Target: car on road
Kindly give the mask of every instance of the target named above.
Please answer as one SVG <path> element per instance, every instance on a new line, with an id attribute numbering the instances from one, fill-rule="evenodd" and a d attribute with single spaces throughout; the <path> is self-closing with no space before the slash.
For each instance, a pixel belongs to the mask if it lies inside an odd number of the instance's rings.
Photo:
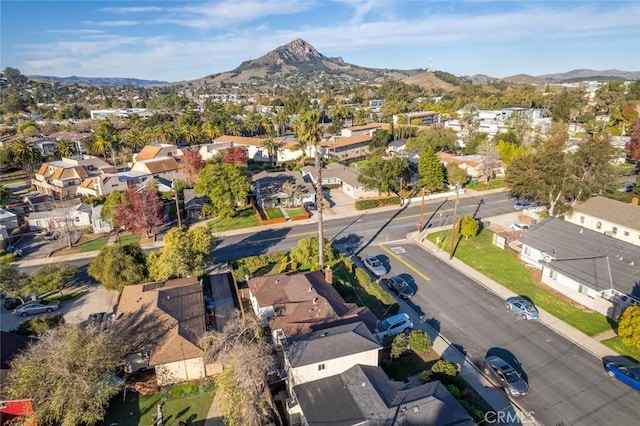
<path id="1" fill-rule="evenodd" d="M 494 355 L 486 357 L 483 363 L 483 370 L 485 374 L 494 385 L 501 387 L 510 395 L 516 397 L 523 396 L 528 393 L 528 385 L 518 372 L 510 364 L 500 357 Z"/>
<path id="2" fill-rule="evenodd" d="M 510 224 L 510 229 L 513 231 L 522 231 L 526 230 L 530 228 L 529 225 L 523 224 L 525 223 L 516 222 Z"/>
<path id="3" fill-rule="evenodd" d="M 60 301 L 32 301 L 24 304 L 16 308 L 14 312 L 17 315 L 24 317 L 35 314 L 44 313 L 49 313 L 58 310 L 60 307 Z"/>
<path id="4" fill-rule="evenodd" d="M 410 318 L 406 313 L 401 313 L 387 318 L 379 322 L 378 326 L 376 327 L 375 334 L 378 340 L 381 341 L 385 338 L 394 336 L 401 333 L 409 333 L 413 327 L 413 323 Z"/>
<path id="5" fill-rule="evenodd" d="M 537 309 L 533 303 L 526 299 L 521 297 L 515 297 L 507 298 L 505 302 L 506 309 L 511 311 L 525 320 L 537 320 L 539 317 L 539 313 Z"/>
<path id="6" fill-rule="evenodd" d="M 44 240 L 51 241 L 51 240 L 55 240 L 57 239 L 57 235 L 53 232 L 51 231 L 47 231 L 44 236 Z"/>
<path id="7" fill-rule="evenodd" d="M 403 298 L 409 298 L 415 295 L 415 290 L 405 279 L 400 276 L 394 276 L 387 279 L 383 280 L 383 284 L 384 284 L 392 291 L 396 293 Z"/>
<path id="8" fill-rule="evenodd" d="M 377 277 L 379 277 L 387 273 L 386 267 L 383 264 L 377 257 L 373 256 L 367 256 L 363 262 L 366 268 Z"/>
<path id="9" fill-rule="evenodd" d="M 11 311 L 13 310 L 17 307 L 21 305 L 21 303 L 20 299 L 11 297 L 6 297 L 4 298 L 3 299 L 3 306 L 6 310 Z"/>
<path id="10" fill-rule="evenodd" d="M 606 371 L 611 378 L 615 378 L 634 389 L 640 392 L 640 364 L 632 365 L 621 364 L 616 362 L 610 362 L 605 365 Z"/>
<path id="11" fill-rule="evenodd" d="M 531 201 L 525 200 L 521 200 L 523 201 L 517 201 L 514 205 L 514 209 L 517 210 L 521 210 L 535 207 L 535 204 Z"/>

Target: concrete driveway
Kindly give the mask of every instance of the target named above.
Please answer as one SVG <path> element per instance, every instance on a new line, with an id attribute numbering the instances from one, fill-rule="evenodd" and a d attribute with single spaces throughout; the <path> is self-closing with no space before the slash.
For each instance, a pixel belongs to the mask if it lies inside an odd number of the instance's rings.
<path id="1" fill-rule="evenodd" d="M 107 290 L 101 285 L 94 284 L 68 288 L 64 289 L 64 295 L 76 291 L 80 291 L 85 293 L 75 299 L 61 302 L 61 310 L 48 314 L 40 314 L 32 317 L 53 316 L 62 313 L 66 323 L 77 324 L 82 322 L 88 319 L 89 315 L 102 312 L 112 312 L 115 305 L 118 299 L 118 291 Z M 5 310 L 2 306 L 0 314 L 0 330 L 5 331 L 10 331 L 16 329 L 25 318 L 16 316 L 13 312 Z"/>

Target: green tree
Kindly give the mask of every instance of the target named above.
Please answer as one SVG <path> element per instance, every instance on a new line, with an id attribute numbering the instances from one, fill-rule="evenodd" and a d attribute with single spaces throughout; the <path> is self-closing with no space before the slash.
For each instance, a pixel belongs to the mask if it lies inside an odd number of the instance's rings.
<path id="1" fill-rule="evenodd" d="M 365 165 L 361 167 L 358 177 L 358 183 L 362 184 L 365 189 L 372 190 L 376 190 L 380 192 L 393 193 L 397 193 L 401 190 L 402 180 L 406 177 L 407 165 L 407 160 L 402 158 L 396 157 L 389 159 L 385 159 L 378 155 L 373 155 Z"/>
<path id="2" fill-rule="evenodd" d="M 74 279 L 78 269 L 76 265 L 64 263 L 57 263 L 46 265 L 39 269 L 30 277 L 28 287 L 29 291 L 38 294 L 43 294 L 54 291 L 58 291 L 62 296 L 62 290 L 68 283 Z"/>
<path id="3" fill-rule="evenodd" d="M 618 322 L 618 334 L 624 344 L 640 349 L 640 306 L 633 305 L 626 308 L 621 315 Z"/>
<path id="4" fill-rule="evenodd" d="M 116 210 L 117 206 L 124 202 L 124 191 L 116 190 L 107 195 L 106 199 L 102 207 L 101 212 L 101 219 L 109 223 L 114 228 L 119 226 L 115 217 Z"/>
<path id="5" fill-rule="evenodd" d="M 318 236 L 314 234 L 310 237 L 299 240 L 296 246 L 290 250 L 290 260 L 292 265 L 292 269 L 296 269 L 301 265 L 308 266 L 310 270 L 317 270 L 321 269 L 321 265 L 319 261 L 319 241 Z M 330 240 L 325 238 L 323 246 L 324 261 L 331 262 L 337 258 L 337 253 Z"/>
<path id="6" fill-rule="evenodd" d="M 478 233 L 480 227 L 477 219 L 470 215 L 465 215 L 459 221 L 457 225 L 458 232 L 467 239 L 472 236 L 476 236 Z"/>
<path id="7" fill-rule="evenodd" d="M 223 218 L 229 218 L 234 216 L 236 211 L 236 206 L 243 206 L 246 201 L 246 197 L 250 190 L 251 186 L 251 180 L 245 167 L 238 166 L 234 164 L 223 164 L 218 162 L 207 164 L 198 174 L 194 188 L 197 195 L 207 195 L 209 198 L 209 202 L 206 207 L 209 214 Z"/>
<path id="8" fill-rule="evenodd" d="M 443 190 L 445 186 L 445 182 L 444 169 L 442 164 L 432 148 L 430 146 L 420 155 L 418 167 L 418 176 L 419 174 L 418 186 L 431 193 Z"/>
<path id="9" fill-rule="evenodd" d="M 42 157 L 41 151 L 34 145 L 29 143 L 24 139 L 18 139 L 10 144 L 13 160 L 16 164 L 20 164 L 30 176 L 34 173 L 33 165 L 41 161 Z"/>
<path id="10" fill-rule="evenodd" d="M 19 298 L 24 303 L 26 294 L 28 290 L 27 287 L 28 283 L 27 276 L 20 271 L 16 264 L 10 263 L 8 261 L 0 262 L 0 291 L 8 296 Z"/>
<path id="11" fill-rule="evenodd" d="M 371 143 L 369 145 L 370 149 L 382 148 L 382 149 L 386 148 L 388 144 L 392 139 L 392 138 L 389 132 L 383 129 L 378 129 L 373 132 Z"/>
<path id="12" fill-rule="evenodd" d="M 117 245 L 110 245 L 103 248 L 90 264 L 88 270 L 89 275 L 97 280 L 107 289 L 122 291 L 125 285 L 142 283 L 146 281 L 147 274 L 145 257 L 139 245 L 132 244 L 123 246 Z"/>
<path id="13" fill-rule="evenodd" d="M 454 163 L 448 163 L 446 167 L 446 181 L 450 184 L 458 185 L 461 186 L 467 183 L 468 179 L 467 172 Z"/>
<path id="14" fill-rule="evenodd" d="M 426 332 L 419 330 L 412 330 L 409 336 L 409 348 L 415 352 L 422 353 L 427 351 L 431 349 L 432 345 L 430 337 Z"/>
<path id="15" fill-rule="evenodd" d="M 457 366 L 453 363 L 449 361 L 441 359 L 436 362 L 431 368 L 431 372 L 433 373 L 435 379 L 439 380 L 450 381 L 450 379 L 456 377 L 458 374 L 458 370 Z"/>
<path id="16" fill-rule="evenodd" d="M 15 195 L 10 189 L 6 187 L 2 184 L 0 184 L 0 205 L 4 205 L 6 200 L 13 198 L 15 198 Z"/>
<path id="17" fill-rule="evenodd" d="M 73 144 L 63 139 L 56 142 L 55 154 L 57 158 L 70 157 L 74 155 L 75 151 Z"/>
<path id="18" fill-rule="evenodd" d="M 186 231 L 181 230 L 177 228 L 173 228 L 166 233 L 163 238 L 165 244 L 161 251 L 149 255 L 147 259 L 148 271 L 149 276 L 154 280 L 161 281 L 176 277 L 183 277 L 199 275 L 203 272 L 208 262 L 213 246 L 214 240 L 212 234 L 204 227 L 197 227 Z"/>
<path id="19" fill-rule="evenodd" d="M 532 123 L 531 117 L 523 112 L 513 112 L 506 118 L 505 123 L 506 127 L 517 137 L 517 143 L 521 144 L 525 143 L 526 137 L 531 129 Z"/>
<path id="20" fill-rule="evenodd" d="M 428 149 L 430 148 L 434 151 L 446 151 L 451 152 L 456 150 L 458 146 L 456 133 L 452 130 L 441 126 L 430 126 L 423 130 L 415 137 L 411 137 L 407 139 L 407 150 L 414 152 L 420 155 Z"/>
<path id="21" fill-rule="evenodd" d="M 390 356 L 393 360 L 398 358 L 408 351 L 409 347 L 409 343 L 410 337 L 405 333 L 400 333 L 395 336 L 392 341 L 391 345 Z"/>

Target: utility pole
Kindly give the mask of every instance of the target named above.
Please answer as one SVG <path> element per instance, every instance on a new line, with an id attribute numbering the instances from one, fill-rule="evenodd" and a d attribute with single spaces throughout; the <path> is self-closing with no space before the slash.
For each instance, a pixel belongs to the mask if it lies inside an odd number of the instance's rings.
<path id="1" fill-rule="evenodd" d="M 458 186 L 456 183 L 456 196 L 453 215 L 453 222 L 451 240 L 449 259 L 450 260 L 452 259 L 454 251 L 455 238 L 456 230 L 457 212 L 459 199 L 459 193 Z"/>
<path id="2" fill-rule="evenodd" d="M 422 191 L 421 211 L 420 214 L 420 220 L 418 223 L 418 231 L 419 233 L 422 229 L 423 225 L 424 208 L 425 198 L 425 189 L 423 186 Z"/>
<path id="3" fill-rule="evenodd" d="M 176 209 L 178 223 L 179 229 L 182 229 L 181 215 L 179 201 L 178 197 L 179 197 L 178 193 L 177 188 L 174 189 L 175 193 Z"/>

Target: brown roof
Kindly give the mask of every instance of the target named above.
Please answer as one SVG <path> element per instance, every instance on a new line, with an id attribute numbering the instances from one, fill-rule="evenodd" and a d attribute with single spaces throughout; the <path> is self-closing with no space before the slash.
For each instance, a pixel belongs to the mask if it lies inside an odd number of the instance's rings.
<path id="1" fill-rule="evenodd" d="M 382 123 L 379 122 L 375 123 L 371 123 L 363 125 L 349 127 L 345 129 L 352 131 L 358 131 L 374 129 L 386 129 L 390 128 L 388 123 Z"/>
<path id="2" fill-rule="evenodd" d="M 141 151 L 136 155 L 136 161 L 148 160 L 151 159 L 155 158 L 162 149 L 162 147 L 155 146 L 151 145 L 146 145 L 148 146 L 143 147 Z"/>
<path id="3" fill-rule="evenodd" d="M 43 163 L 40 167 L 38 171 L 37 170 L 37 174 L 42 175 L 44 176 L 46 173 L 48 169 L 48 165 L 45 163 Z"/>
<path id="4" fill-rule="evenodd" d="M 162 159 L 154 160 L 150 160 L 144 163 L 146 164 L 148 170 L 152 173 L 158 173 L 175 170 L 178 170 L 179 166 L 175 158 L 171 157 L 167 157 Z"/>
<path id="5" fill-rule="evenodd" d="M 94 183 L 94 178 L 88 178 L 83 180 L 80 186 L 86 188 L 92 188 L 92 187 Z"/>
<path id="6" fill-rule="evenodd" d="M 370 142 L 372 139 L 372 135 L 366 134 L 354 135 L 356 136 L 336 138 L 335 141 L 330 141 L 332 140 L 322 142 L 321 146 L 328 148 L 342 147 L 354 144 L 358 144 L 364 142 Z"/>
<path id="7" fill-rule="evenodd" d="M 260 146 L 264 143 L 265 139 L 256 137 L 246 137 L 238 136 L 224 135 L 215 139 L 213 142 L 217 143 L 222 142 L 232 142 L 235 144 L 245 145 Z"/>
<path id="8" fill-rule="evenodd" d="M 578 213 L 582 213 L 626 227 L 633 230 L 640 230 L 640 206 L 627 203 L 600 196 L 595 196 L 584 202 L 574 206 L 573 210 Z"/>
<path id="9" fill-rule="evenodd" d="M 282 329 L 287 337 L 291 337 L 307 333 L 316 329 L 325 328 L 328 324 L 343 323 L 346 319 L 363 320 L 369 324 L 376 321 L 370 318 L 374 315 L 366 308 L 361 308 L 352 303 L 346 303 L 334 287 L 325 282 L 322 272 L 317 271 L 304 273 L 268 275 L 250 279 L 248 283 L 251 292 L 261 307 L 273 306 L 277 316 L 270 319 L 270 326 L 272 330 Z"/>
<path id="10" fill-rule="evenodd" d="M 150 362 L 151 366 L 201 357 L 204 353 L 197 343 L 205 331 L 205 308 L 202 288 L 197 278 L 191 277 L 160 282 L 125 286 L 120 299 L 116 313 L 116 318 L 126 315 L 132 315 L 136 314 L 147 315 L 155 322 L 154 326 L 164 329 L 161 339 L 156 341 L 153 347 L 142 348 L 150 351 Z"/>

